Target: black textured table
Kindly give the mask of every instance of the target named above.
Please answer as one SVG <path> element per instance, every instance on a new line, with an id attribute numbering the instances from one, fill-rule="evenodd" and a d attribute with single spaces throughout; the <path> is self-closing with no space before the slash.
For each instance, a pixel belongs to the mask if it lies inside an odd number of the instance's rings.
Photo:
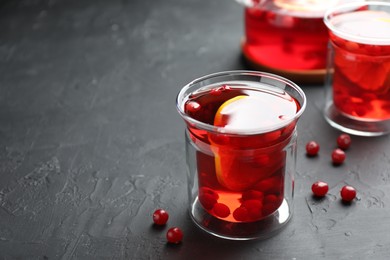
<path id="1" fill-rule="evenodd" d="M 182 86 L 194 78 L 218 71 L 247 68 L 241 59 L 240 40 L 243 34 L 243 8 L 233 0 L 226 1 L 170 0 L 162 1 L 126 0 L 66 1 L 56 0 L 12 1 L 0 1 L 0 259 L 321 259 L 385 259 L 390 256 L 390 140 L 388 136 L 372 138 L 352 137 L 352 146 L 347 152 L 346 162 L 337 168 L 331 164 L 330 155 L 339 132 L 328 125 L 323 118 L 321 110 L 324 94 L 322 85 L 302 86 L 308 98 L 307 108 L 299 123 L 299 133 L 294 213 L 292 220 L 281 233 L 265 241 L 228 241 L 211 236 L 197 228 L 190 219 L 187 208 L 184 142 L 184 125 L 175 108 L 175 97 Z M 321 201 L 311 196 L 311 184 L 321 178 L 331 186 L 328 195 Z M 181 244 L 173 246 L 166 243 L 165 232 L 171 226 L 180 226 L 185 234 Z M 154 228 L 151 215 L 159 207 L 169 210 L 169 224 L 162 228 Z M 347 183 L 358 189 L 357 199 L 350 205 L 341 203 L 339 191 Z M 319 157 L 306 158 L 304 146 L 311 139 L 322 144 Z"/>

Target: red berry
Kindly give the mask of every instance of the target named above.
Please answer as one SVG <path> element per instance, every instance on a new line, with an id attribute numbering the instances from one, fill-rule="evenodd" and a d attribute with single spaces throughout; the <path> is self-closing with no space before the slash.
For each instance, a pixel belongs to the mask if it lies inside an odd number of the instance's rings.
<path id="1" fill-rule="evenodd" d="M 309 156 L 316 156 L 318 154 L 320 147 L 318 143 L 314 141 L 311 141 L 306 144 L 306 151 Z"/>
<path id="2" fill-rule="evenodd" d="M 271 204 L 278 206 L 280 205 L 283 199 L 282 196 L 278 196 L 274 194 L 271 194 L 267 195 L 264 199 L 264 203 Z"/>
<path id="3" fill-rule="evenodd" d="M 322 197 L 326 195 L 328 191 L 329 188 L 327 183 L 322 181 L 318 181 L 314 183 L 313 183 L 311 188 L 314 195 L 320 197 Z"/>
<path id="4" fill-rule="evenodd" d="M 213 89 L 211 89 L 210 94 L 216 96 L 217 96 L 221 95 L 224 90 L 225 90 L 224 86 L 219 86 L 221 87 L 217 87 Z"/>
<path id="5" fill-rule="evenodd" d="M 242 203 L 242 207 L 247 209 L 249 217 L 252 219 L 258 219 L 261 217 L 262 209 L 262 205 L 263 207 L 262 201 L 250 199 L 252 200 L 247 200 Z"/>
<path id="6" fill-rule="evenodd" d="M 264 199 L 264 203 L 265 203 L 262 208 L 263 217 L 264 216 L 269 215 L 277 210 L 281 204 L 283 200 L 283 195 L 280 195 L 278 196 L 274 194 L 268 194 Z"/>
<path id="7" fill-rule="evenodd" d="M 348 149 L 350 147 L 351 141 L 351 137 L 347 134 L 341 134 L 337 139 L 337 143 L 338 147 L 344 150 Z"/>
<path id="8" fill-rule="evenodd" d="M 211 95 L 218 96 L 222 94 L 222 92 L 227 91 L 231 89 L 230 87 L 226 85 L 222 85 L 222 86 L 215 88 L 211 89 L 210 92 Z"/>
<path id="9" fill-rule="evenodd" d="M 274 172 L 274 176 L 263 180 L 257 183 L 254 187 L 255 189 L 264 193 L 264 194 L 273 193 L 279 193 L 283 191 L 284 180 L 282 177 L 282 175 L 275 175 L 275 173 Z"/>
<path id="10" fill-rule="evenodd" d="M 344 151 L 338 148 L 334 150 L 333 149 L 332 156 L 331 154 L 333 164 L 338 165 L 342 164 L 344 161 L 346 157 L 346 155 Z"/>
<path id="11" fill-rule="evenodd" d="M 216 203 L 213 208 L 213 212 L 214 212 L 216 216 L 223 218 L 228 217 L 230 215 L 230 211 L 229 207 L 222 203 Z"/>
<path id="12" fill-rule="evenodd" d="M 342 200 L 348 202 L 352 201 L 356 196 L 356 189 L 351 186 L 345 185 L 347 186 L 343 186 L 340 192 Z"/>
<path id="13" fill-rule="evenodd" d="M 185 110 L 188 114 L 188 112 L 191 113 L 199 111 L 201 109 L 201 105 L 198 103 L 194 101 L 190 101 L 185 104 Z"/>
<path id="14" fill-rule="evenodd" d="M 254 160 L 258 166 L 266 166 L 270 164 L 271 160 L 270 156 L 266 154 L 261 154 L 258 156 L 254 157 Z"/>
<path id="15" fill-rule="evenodd" d="M 245 201 L 246 200 L 254 199 L 258 200 L 262 200 L 264 198 L 264 194 L 262 192 L 255 190 L 249 190 L 244 192 L 243 191 L 241 199 Z"/>
<path id="16" fill-rule="evenodd" d="M 277 210 L 278 206 L 277 208 L 274 204 L 265 204 L 262 209 L 262 213 L 264 217 L 265 216 L 269 215 Z"/>
<path id="17" fill-rule="evenodd" d="M 199 200 L 203 207 L 207 210 L 211 210 L 217 202 L 217 200 L 212 194 L 206 193 L 204 193 L 199 195 Z"/>
<path id="18" fill-rule="evenodd" d="M 220 87 L 221 91 L 230 91 L 231 89 L 231 87 L 227 85 L 223 85 Z"/>
<path id="19" fill-rule="evenodd" d="M 172 227 L 167 231 L 166 236 L 168 242 L 171 243 L 177 244 L 180 243 L 183 237 L 183 233 L 181 229 L 177 227 Z"/>
<path id="20" fill-rule="evenodd" d="M 248 210 L 247 209 L 243 207 L 240 207 L 236 209 L 233 212 L 233 216 L 235 220 L 240 221 L 244 221 L 248 220 L 249 216 Z"/>
<path id="21" fill-rule="evenodd" d="M 222 91 L 218 88 L 213 88 L 215 89 L 211 89 L 210 94 L 214 96 L 218 96 L 222 94 Z"/>
<path id="22" fill-rule="evenodd" d="M 161 209 L 157 209 L 153 214 L 153 220 L 156 225 L 165 225 L 167 223 L 169 216 L 169 215 L 165 210 Z"/>
<path id="23" fill-rule="evenodd" d="M 205 187 L 201 187 L 199 191 L 199 192 L 200 197 L 201 195 L 208 194 L 212 196 L 216 201 L 217 199 L 218 201 L 219 197 L 218 193 L 211 189 L 212 188 Z"/>

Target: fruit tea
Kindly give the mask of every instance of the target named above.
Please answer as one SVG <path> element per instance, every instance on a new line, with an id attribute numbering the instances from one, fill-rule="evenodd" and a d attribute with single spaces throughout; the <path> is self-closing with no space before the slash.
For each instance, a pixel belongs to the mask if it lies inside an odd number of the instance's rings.
<path id="1" fill-rule="evenodd" d="M 341 14 L 330 20 L 331 24 L 334 29 L 330 30 L 330 37 L 333 47 L 334 54 L 333 95 L 333 101 L 338 110 L 348 116 L 364 121 L 377 121 L 390 119 L 390 7 L 389 12 L 369 10 L 363 10 L 358 12 Z M 381 39 L 387 39 L 387 41 L 381 41 Z"/>
<path id="2" fill-rule="evenodd" d="M 196 124 L 188 123 L 188 134 L 196 148 L 196 163 L 199 190 L 198 199 L 204 210 L 213 216 L 231 222 L 253 222 L 264 218 L 276 211 L 282 204 L 284 197 L 284 192 L 286 164 L 286 153 L 285 149 L 292 137 L 295 130 L 297 113 L 301 108 L 300 103 L 285 91 L 265 84 L 252 82 L 238 82 L 219 83 L 203 87 L 195 92 L 190 94 L 184 104 L 184 112 L 191 118 L 197 121 L 220 129 L 220 131 L 210 131 L 197 126 Z M 259 128 L 264 130 L 259 132 Z"/>
<path id="3" fill-rule="evenodd" d="M 245 40 L 243 44 L 243 51 L 247 58 L 258 64 L 271 69 L 293 71 L 301 71 L 324 70 L 325 75 L 328 37 L 327 29 L 323 22 L 323 15 L 327 7 L 334 5 L 342 0 L 273 0 L 269 1 L 253 0 L 251 4 L 245 8 Z"/>

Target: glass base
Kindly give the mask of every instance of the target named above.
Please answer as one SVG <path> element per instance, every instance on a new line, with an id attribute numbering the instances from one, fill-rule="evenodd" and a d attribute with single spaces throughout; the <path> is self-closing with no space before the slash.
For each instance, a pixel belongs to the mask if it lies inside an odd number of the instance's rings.
<path id="1" fill-rule="evenodd" d="M 280 207 L 272 214 L 265 218 L 255 222 L 239 223 L 225 221 L 217 218 L 211 215 L 202 208 L 197 197 L 190 210 L 190 215 L 196 225 L 208 233 L 221 238 L 233 240 L 242 240 L 265 239 L 277 234 L 289 221 L 291 219 L 292 213 L 291 207 L 285 199 L 283 201 Z"/>
<path id="2" fill-rule="evenodd" d="M 325 118 L 331 126 L 342 131 L 353 135 L 364 136 L 379 136 L 384 135 L 390 133 L 390 120 L 378 121 L 360 121 L 356 119 L 347 116 L 338 110 L 333 103 L 334 102 L 330 102 L 325 106 L 324 114 Z"/>

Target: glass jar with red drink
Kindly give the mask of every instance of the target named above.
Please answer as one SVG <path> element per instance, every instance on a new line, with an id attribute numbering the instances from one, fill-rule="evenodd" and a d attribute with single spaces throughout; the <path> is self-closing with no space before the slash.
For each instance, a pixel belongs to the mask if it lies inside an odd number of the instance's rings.
<path id="1" fill-rule="evenodd" d="M 268 237 L 281 229 L 289 220 L 293 211 L 293 198 L 295 163 L 297 133 L 296 128 L 297 121 L 305 109 L 306 101 L 304 93 L 295 83 L 276 75 L 251 71 L 231 71 L 209 75 L 196 80 L 183 87 L 177 98 L 177 109 L 187 125 L 185 134 L 189 201 L 190 215 L 198 226 L 210 233 L 223 238 L 242 240 Z"/>
<path id="2" fill-rule="evenodd" d="M 326 69 L 328 34 L 327 29 L 323 22 L 323 16 L 327 8 L 347 2 L 361 2 L 364 0 L 236 0 L 244 5 L 244 18 L 245 36 L 242 41 L 242 51 L 244 56 L 252 67 L 272 72 L 286 77 L 297 82 L 312 83 L 316 83 L 323 82 L 326 73 Z"/>

